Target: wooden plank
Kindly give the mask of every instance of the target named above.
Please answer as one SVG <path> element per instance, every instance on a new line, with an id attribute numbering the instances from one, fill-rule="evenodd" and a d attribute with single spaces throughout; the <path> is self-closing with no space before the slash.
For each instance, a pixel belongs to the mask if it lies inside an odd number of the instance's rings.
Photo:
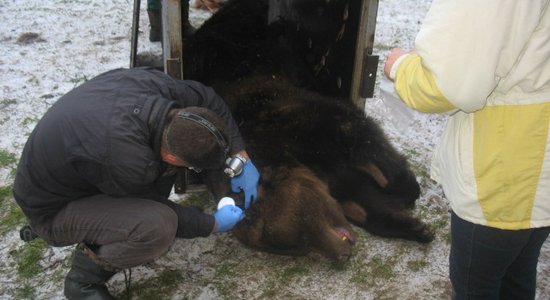
<path id="1" fill-rule="evenodd" d="M 181 0 L 162 0 L 162 11 L 163 45 L 163 51 L 164 69 L 167 74 L 178 79 L 183 79 L 183 46 L 182 37 Z"/>
<path id="2" fill-rule="evenodd" d="M 164 71 L 172 77 L 180 80 L 184 79 L 183 68 L 183 50 L 182 29 L 181 0 L 162 0 L 162 25 L 163 53 Z M 181 169 L 177 174 L 174 190 L 176 194 L 182 194 L 197 191 L 202 191 L 206 190 L 206 185 L 201 185 L 191 184 L 190 176 L 193 176 L 188 169 Z"/>

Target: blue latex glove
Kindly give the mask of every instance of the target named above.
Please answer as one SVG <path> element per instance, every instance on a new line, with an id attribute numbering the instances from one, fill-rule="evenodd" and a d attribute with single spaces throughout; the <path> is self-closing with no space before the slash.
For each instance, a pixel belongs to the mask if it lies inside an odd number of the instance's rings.
<path id="1" fill-rule="evenodd" d="M 214 213 L 214 217 L 216 222 L 216 224 L 214 232 L 221 232 L 231 230 L 240 220 L 244 219 L 245 215 L 242 209 L 236 206 L 232 205 L 226 205 L 221 208 Z"/>
<path id="2" fill-rule="evenodd" d="M 249 208 L 251 201 L 254 202 L 257 200 L 257 189 L 260 176 L 258 171 L 252 162 L 253 161 L 248 160 L 244 165 L 243 170 L 239 175 L 232 178 L 231 181 L 231 187 L 233 192 L 238 193 L 242 191 L 244 192 L 245 202 L 245 209 Z"/>

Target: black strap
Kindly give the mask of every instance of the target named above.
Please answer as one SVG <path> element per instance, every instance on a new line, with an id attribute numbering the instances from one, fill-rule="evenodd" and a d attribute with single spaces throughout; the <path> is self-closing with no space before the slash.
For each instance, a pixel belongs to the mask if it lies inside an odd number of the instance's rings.
<path id="1" fill-rule="evenodd" d="M 226 140 L 216 126 L 206 119 L 200 116 L 186 111 L 180 110 L 177 115 L 177 117 L 196 122 L 207 129 L 213 134 L 221 148 L 222 148 L 225 156 L 227 156 L 229 152 L 228 144 Z"/>

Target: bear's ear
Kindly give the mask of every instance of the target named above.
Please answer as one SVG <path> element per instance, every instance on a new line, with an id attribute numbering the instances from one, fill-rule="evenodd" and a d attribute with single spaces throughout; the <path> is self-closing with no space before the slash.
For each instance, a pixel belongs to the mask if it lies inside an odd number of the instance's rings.
<path id="1" fill-rule="evenodd" d="M 359 168 L 364 171 L 371 175 L 373 178 L 378 184 L 380 186 L 385 189 L 388 185 L 388 180 L 381 170 L 375 165 L 371 163 L 369 163 L 365 165 L 360 167 Z"/>

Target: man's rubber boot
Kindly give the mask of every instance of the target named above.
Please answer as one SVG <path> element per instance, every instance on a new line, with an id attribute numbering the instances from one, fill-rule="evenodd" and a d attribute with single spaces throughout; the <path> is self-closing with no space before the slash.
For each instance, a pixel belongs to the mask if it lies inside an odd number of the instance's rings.
<path id="1" fill-rule="evenodd" d="M 150 42 L 160 42 L 162 39 L 162 24 L 161 11 L 159 10 L 147 10 L 148 15 L 150 24 L 150 28 L 149 37 Z"/>
<path id="2" fill-rule="evenodd" d="M 98 259 L 93 252 L 84 245 L 78 245 L 73 258 L 72 266 L 65 279 L 64 289 L 64 293 L 67 298 L 71 300 L 84 300 L 112 300 L 116 299 L 109 292 L 105 284 L 117 271 L 108 271 L 94 260 Z"/>

